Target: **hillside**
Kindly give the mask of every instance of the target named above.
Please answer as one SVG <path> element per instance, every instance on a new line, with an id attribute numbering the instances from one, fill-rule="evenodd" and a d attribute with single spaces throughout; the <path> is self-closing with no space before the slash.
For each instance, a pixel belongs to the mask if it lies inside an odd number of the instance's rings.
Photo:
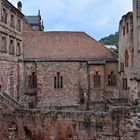
<path id="1" fill-rule="evenodd" d="M 118 48 L 116 49 L 111 49 L 113 52 L 118 53 L 118 49 L 119 45 L 118 46 L 119 38 L 119 32 L 114 33 L 116 34 L 112 34 L 107 37 L 105 37 L 99 40 L 102 44 L 107 45 L 114 45 Z"/>

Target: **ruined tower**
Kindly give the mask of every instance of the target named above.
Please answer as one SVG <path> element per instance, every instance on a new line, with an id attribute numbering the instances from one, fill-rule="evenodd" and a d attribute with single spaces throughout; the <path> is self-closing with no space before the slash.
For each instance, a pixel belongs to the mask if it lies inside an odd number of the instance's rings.
<path id="1" fill-rule="evenodd" d="M 119 29 L 119 67 L 120 79 L 120 83 L 121 95 L 124 95 L 128 100 L 128 98 L 133 100 L 133 101 L 138 99 L 139 95 L 140 88 L 140 60 L 139 62 L 140 58 L 140 0 L 133 0 L 133 12 L 129 12 L 125 15 L 122 18 L 120 22 Z"/>

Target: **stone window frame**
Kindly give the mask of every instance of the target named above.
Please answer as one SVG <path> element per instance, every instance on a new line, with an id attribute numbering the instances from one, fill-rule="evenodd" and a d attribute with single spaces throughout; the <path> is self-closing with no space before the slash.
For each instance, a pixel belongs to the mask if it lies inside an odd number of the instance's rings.
<path id="1" fill-rule="evenodd" d="M 17 56 L 21 56 L 21 41 L 18 40 L 16 43 L 16 54 Z"/>
<path id="2" fill-rule="evenodd" d="M 101 77 L 99 73 L 99 71 L 96 71 L 93 77 L 94 83 L 94 87 L 98 87 L 101 86 Z"/>
<path id="3" fill-rule="evenodd" d="M 56 76 L 54 76 L 54 89 L 63 89 L 63 76 L 60 75 L 60 71 L 59 73 L 58 71 Z"/>
<path id="4" fill-rule="evenodd" d="M 17 19 L 17 29 L 20 33 L 21 29 L 21 21 L 18 17 Z"/>
<path id="5" fill-rule="evenodd" d="M 128 88 L 128 83 L 127 78 L 123 78 L 123 90 L 127 90 Z"/>
<path id="6" fill-rule="evenodd" d="M 9 43 L 9 54 L 14 55 L 15 53 L 15 39 L 11 37 L 10 36 Z"/>
<path id="7" fill-rule="evenodd" d="M 10 20 L 10 26 L 14 28 L 15 26 L 15 17 L 13 13 L 11 13 Z"/>
<path id="8" fill-rule="evenodd" d="M 116 85 L 116 74 L 115 76 L 114 71 L 111 71 L 109 75 L 108 76 L 108 86 L 110 86 L 115 87 Z"/>
<path id="9" fill-rule="evenodd" d="M 1 45 L 0 52 L 6 53 L 7 51 L 7 46 L 8 42 L 7 35 L 2 34 L 1 37 Z M 2 41 L 5 40 L 5 42 Z M 3 43 L 4 43 L 4 44 L 3 45 Z"/>
<path id="10" fill-rule="evenodd" d="M 29 77 L 28 78 L 28 84 L 29 88 L 33 89 L 37 88 L 37 76 L 35 71 L 32 71 Z"/>
<path id="11" fill-rule="evenodd" d="M 6 24 L 7 24 L 8 16 L 7 9 L 4 7 L 2 7 L 1 14 L 1 21 Z"/>

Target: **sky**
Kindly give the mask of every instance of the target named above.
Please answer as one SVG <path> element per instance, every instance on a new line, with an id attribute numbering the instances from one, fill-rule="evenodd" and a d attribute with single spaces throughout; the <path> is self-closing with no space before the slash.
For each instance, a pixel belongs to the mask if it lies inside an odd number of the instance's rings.
<path id="1" fill-rule="evenodd" d="M 127 13 L 127 12 L 132 11 L 132 0 L 21 0 L 22 4 L 23 4 L 22 11 L 25 15 L 37 15 L 39 9 L 41 12 L 42 18 L 44 22 L 45 30 L 46 31 L 83 31 L 85 32 L 94 38 L 98 40 L 102 38 L 111 34 L 113 34 L 117 31 L 118 31 L 119 22 L 122 16 Z M 15 7 L 16 5 L 19 0 L 9 0 Z"/>

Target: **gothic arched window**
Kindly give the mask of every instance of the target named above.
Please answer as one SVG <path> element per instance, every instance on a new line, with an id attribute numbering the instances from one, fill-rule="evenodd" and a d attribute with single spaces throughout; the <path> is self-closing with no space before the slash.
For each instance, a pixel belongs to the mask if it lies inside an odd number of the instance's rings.
<path id="1" fill-rule="evenodd" d="M 112 70 L 111 72 L 108 76 L 108 86 L 116 86 L 116 77 L 113 72 Z"/>
<path id="2" fill-rule="evenodd" d="M 97 70 L 94 76 L 94 86 L 100 86 L 100 76 L 98 71 Z"/>

